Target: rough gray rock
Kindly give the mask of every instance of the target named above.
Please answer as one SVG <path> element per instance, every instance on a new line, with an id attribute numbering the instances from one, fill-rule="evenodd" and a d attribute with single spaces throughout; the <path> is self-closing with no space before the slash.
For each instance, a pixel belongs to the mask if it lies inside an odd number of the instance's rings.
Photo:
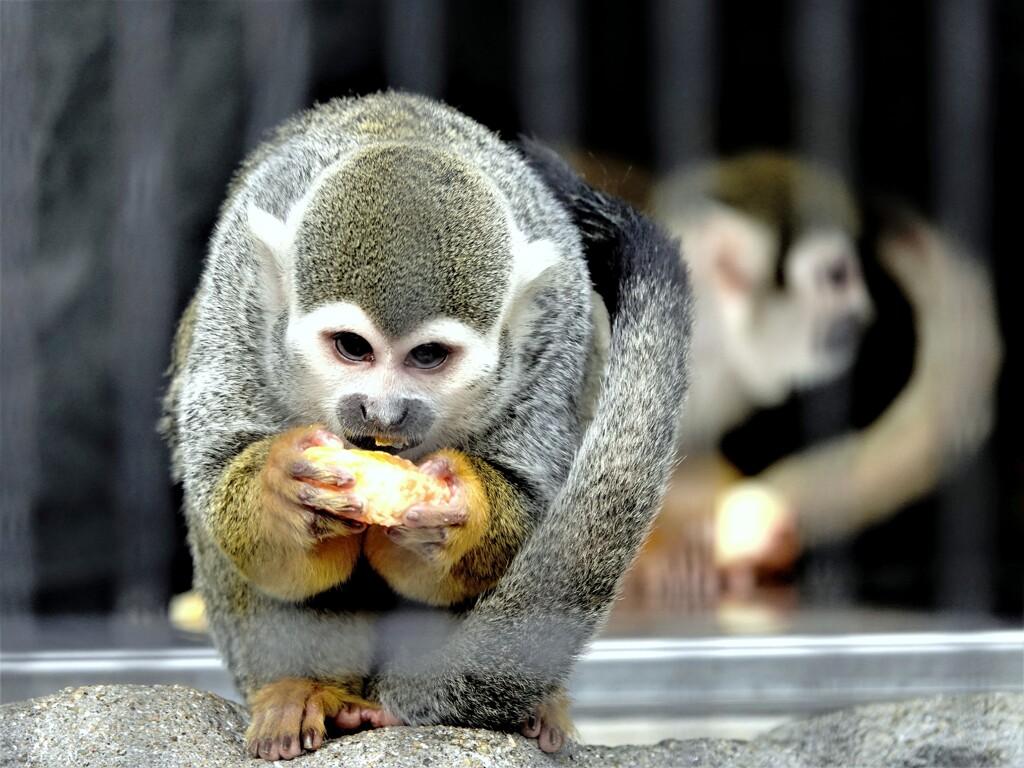
<path id="1" fill-rule="evenodd" d="M 552 757 L 541 754 L 534 743 L 518 735 L 449 727 L 397 728 L 366 732 L 330 741 L 319 752 L 297 759 L 296 768 L 343 765 L 347 768 L 447 766 L 486 768 L 493 766 L 634 768 L 668 766 L 706 766 L 710 768 L 798 768 L 814 766 L 883 766 L 901 768 L 971 768 L 1024 765 L 1024 693 L 999 693 L 963 696 L 939 696 L 899 703 L 872 705 L 789 723 L 749 742 L 704 739 L 684 741 L 669 740 L 656 745 L 612 747 L 577 745 L 569 753 Z M 98 686 L 65 690 L 57 694 L 0 707 L 0 765 L 71 768 L 98 766 L 117 768 L 204 766 L 222 768 L 260 765 L 245 756 L 242 736 L 248 719 L 244 707 L 184 686 Z"/>

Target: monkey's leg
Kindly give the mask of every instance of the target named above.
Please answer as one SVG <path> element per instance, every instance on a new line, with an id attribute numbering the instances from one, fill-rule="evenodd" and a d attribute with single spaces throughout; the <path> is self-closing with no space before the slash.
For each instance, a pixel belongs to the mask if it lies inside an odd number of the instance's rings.
<path id="1" fill-rule="evenodd" d="M 295 601 L 323 591 L 348 579 L 358 558 L 366 523 L 361 518 L 361 503 L 348 492 L 354 478 L 345 470 L 316 465 L 303 458 L 302 451 L 309 446 L 340 443 L 331 433 L 316 427 L 302 427 L 256 442 L 240 453 L 227 467 L 214 491 L 207 520 L 213 538 L 247 580 L 272 597 Z"/>
<path id="2" fill-rule="evenodd" d="M 365 682 L 372 674 L 375 652 L 377 615 L 366 613 L 314 607 L 306 602 L 291 603 L 272 599 L 249 587 L 245 617 L 213 612 L 215 636 L 236 632 L 224 650 L 239 690 L 245 694 L 252 716 L 245 743 L 249 753 L 269 759 L 290 758 L 302 751 L 319 749 L 326 734 L 356 730 L 368 722 L 379 707 L 365 691 Z"/>
<path id="3" fill-rule="evenodd" d="M 372 525 L 367 533 L 364 551 L 370 564 L 396 592 L 411 599 L 438 606 L 452 605 L 479 594 L 495 585 L 524 541 L 531 525 L 520 494 L 499 471 L 483 460 L 454 450 L 442 450 L 420 465 L 421 470 L 446 480 L 453 491 L 451 504 L 445 506 L 415 505 L 405 512 L 402 525 L 385 528 Z"/>
<path id="4" fill-rule="evenodd" d="M 326 733 L 325 720 L 331 719 L 344 730 L 353 730 L 369 719 L 369 713 L 381 711 L 376 706 L 361 696 L 362 681 L 356 678 L 335 683 L 326 683 L 304 678 L 283 678 L 262 687 L 251 696 L 252 719 L 246 737 L 249 755 L 267 760 L 290 759 L 299 755 L 303 750 L 314 751 L 322 746 Z"/>
<path id="5" fill-rule="evenodd" d="M 576 739 L 577 733 L 569 714 L 570 701 L 567 691 L 560 685 L 539 705 L 535 714 L 528 718 L 521 728 L 521 733 L 528 738 L 537 738 L 540 749 L 547 753 L 558 752 L 565 744 L 567 739 Z"/>

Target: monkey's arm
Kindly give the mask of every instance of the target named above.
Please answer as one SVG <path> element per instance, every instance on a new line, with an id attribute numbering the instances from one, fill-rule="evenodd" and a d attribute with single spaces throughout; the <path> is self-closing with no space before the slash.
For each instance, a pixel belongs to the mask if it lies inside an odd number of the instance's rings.
<path id="1" fill-rule="evenodd" d="M 521 546 L 532 526 L 521 492 L 496 468 L 482 459 L 453 449 L 445 449 L 434 454 L 422 465 L 424 470 L 446 479 L 456 491 L 455 503 L 449 508 L 413 508 L 407 512 L 405 525 L 389 528 L 373 527 L 367 532 L 365 552 L 370 563 L 395 591 L 409 598 L 435 605 L 453 605 L 494 587 Z"/>
<path id="2" fill-rule="evenodd" d="M 302 449 L 332 439 L 327 431 L 305 426 L 254 442 L 233 458 L 221 474 L 210 499 L 206 515 L 210 534 L 234 565 L 254 585 L 271 596 L 292 601 L 311 596 L 348 579 L 358 557 L 365 524 L 358 521 L 359 504 L 343 489 L 353 481 L 350 475 L 313 465 L 301 459 Z"/>
<path id="3" fill-rule="evenodd" d="M 296 601 L 348 579 L 359 555 L 360 538 L 353 535 L 366 526 L 353 526 L 347 516 L 358 512 L 342 488 L 352 478 L 299 460 L 303 448 L 333 437 L 311 427 L 278 434 L 259 413 L 246 382 L 258 380 L 258 372 L 241 365 L 224 365 L 224 360 L 251 360 L 244 349 L 230 354 L 232 338 L 220 337 L 222 355 L 192 353 L 195 334 L 210 334 L 210 329 L 197 326 L 204 293 L 200 290 L 189 304 L 177 331 L 171 368 L 172 381 L 165 399 L 160 427 L 171 445 L 174 476 L 185 483 L 187 516 L 202 537 L 215 544 L 244 578 L 265 593 L 277 598 Z M 212 327 L 229 327 L 224 320 L 215 316 Z M 322 489 L 314 498 L 309 479 Z M 217 388 L 206 385 L 206 381 L 218 381 Z"/>

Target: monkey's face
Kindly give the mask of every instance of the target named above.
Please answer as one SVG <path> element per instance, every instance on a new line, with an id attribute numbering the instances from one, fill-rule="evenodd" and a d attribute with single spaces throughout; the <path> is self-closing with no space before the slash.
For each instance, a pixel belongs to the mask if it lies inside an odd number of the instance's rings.
<path id="1" fill-rule="evenodd" d="M 864 282 L 854 244 L 849 235 L 837 228 L 814 229 L 785 244 L 770 226 L 734 211 L 720 210 L 689 231 L 684 241 L 702 306 L 699 322 L 716 323 L 720 352 L 749 395 L 760 406 L 776 405 L 795 389 L 829 380 L 847 370 L 854 360 L 862 333 L 872 315 L 872 304 Z"/>
<path id="2" fill-rule="evenodd" d="M 751 283 L 752 291 L 740 298 L 731 315 L 730 341 L 735 361 L 753 394 L 766 406 L 782 401 L 791 391 L 829 380 L 845 372 L 853 364 L 863 331 L 872 315 L 872 304 L 865 286 L 854 244 L 846 234 L 838 230 L 822 230 L 798 237 L 785 253 L 780 253 L 776 240 L 761 252 L 770 254 L 769 263 L 780 267 L 771 279 L 766 273 L 760 282 Z"/>
<path id="3" fill-rule="evenodd" d="M 840 230 L 823 230 L 808 234 L 796 241 L 786 256 L 783 291 L 794 308 L 797 326 L 803 335 L 801 352 L 794 360 L 794 381 L 798 387 L 821 382 L 841 374 L 853 364 L 864 329 L 873 315 L 873 307 L 863 277 L 853 241 Z"/>
<path id="4" fill-rule="evenodd" d="M 514 223 L 508 203 L 489 178 L 466 161 L 447 152 L 418 146 L 380 145 L 364 150 L 326 170 L 283 221 L 251 204 L 247 210 L 255 254 L 261 259 L 267 286 L 265 301 L 271 315 L 288 317 L 283 342 L 286 374 L 276 376 L 284 403 L 294 419 L 322 422 L 361 448 L 391 448 L 411 458 L 480 430 L 481 420 L 494 410 L 493 394 L 498 387 L 501 333 L 512 323 L 545 272 L 562 257 L 549 240 L 529 241 Z"/>
<path id="5" fill-rule="evenodd" d="M 390 451 L 410 456 L 421 455 L 445 443 L 472 426 L 469 422 L 478 414 L 498 363 L 498 343 L 466 324 L 450 318 L 439 318 L 424 323 L 398 338 L 387 336 L 363 310 L 348 302 L 336 302 L 295 318 L 289 324 L 285 339 L 294 370 L 291 408 L 325 424 L 359 448 Z"/>

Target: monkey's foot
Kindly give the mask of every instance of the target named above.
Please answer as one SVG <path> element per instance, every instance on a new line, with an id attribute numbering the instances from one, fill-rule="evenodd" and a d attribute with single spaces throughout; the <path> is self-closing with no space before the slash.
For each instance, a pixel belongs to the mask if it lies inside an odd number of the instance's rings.
<path id="1" fill-rule="evenodd" d="M 375 705 L 352 693 L 348 687 L 299 678 L 284 678 L 259 689 L 251 698 L 252 720 L 246 735 L 246 741 L 249 755 L 267 760 L 290 760 L 305 751 L 315 751 L 321 747 L 326 735 L 325 718 L 340 724 L 350 720 L 354 711 L 358 718 L 364 709 L 374 709 Z"/>
<path id="2" fill-rule="evenodd" d="M 560 750 L 568 740 L 576 737 L 576 730 L 569 715 L 569 698 L 564 689 L 559 688 L 537 707 L 536 712 L 528 718 L 521 728 L 521 733 L 528 738 L 537 738 L 539 748 L 546 753 L 553 753 Z"/>

